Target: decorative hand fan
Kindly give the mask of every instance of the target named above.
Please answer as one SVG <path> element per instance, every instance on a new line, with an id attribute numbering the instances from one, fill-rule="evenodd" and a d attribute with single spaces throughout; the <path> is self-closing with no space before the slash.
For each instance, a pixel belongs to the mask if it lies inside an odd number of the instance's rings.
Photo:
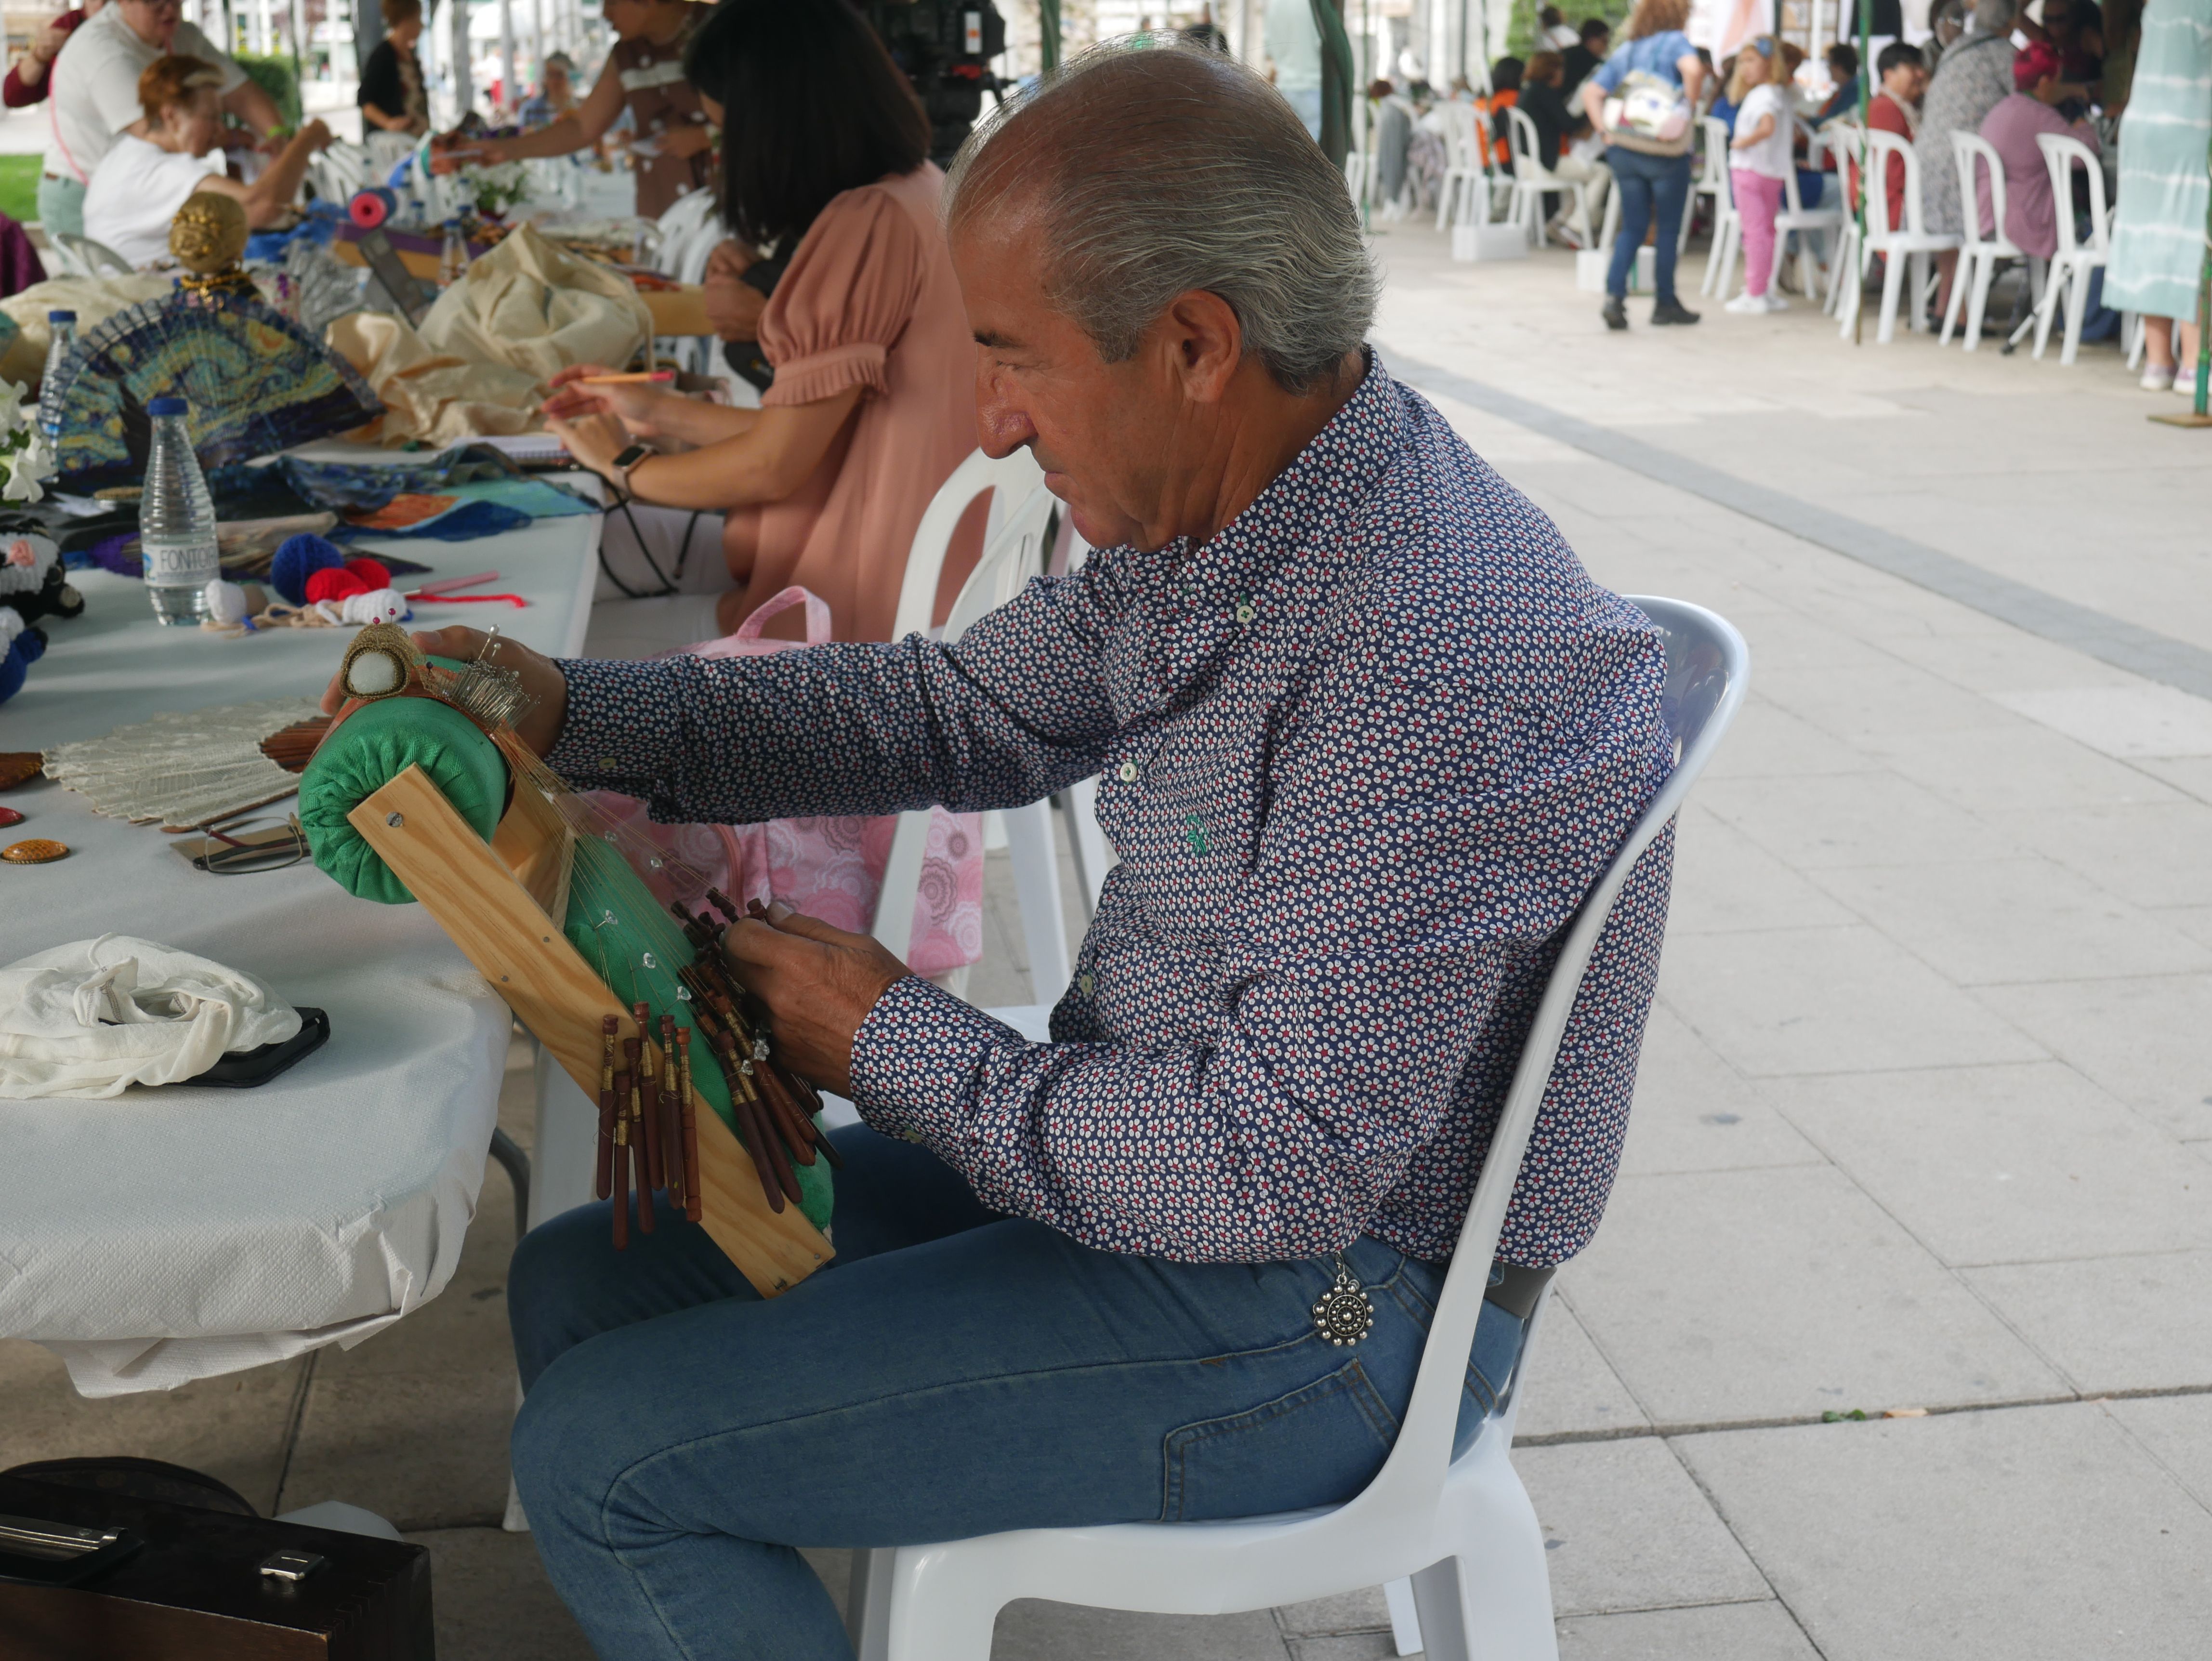
<path id="1" fill-rule="evenodd" d="M 381 412 L 381 404 L 351 366 L 264 301 L 238 263 L 246 234 L 243 207 L 232 198 L 202 192 L 190 197 L 172 223 L 171 246 L 189 270 L 170 295 L 123 309 L 82 338 L 56 374 L 61 434 L 58 458 L 63 487 L 79 490 L 140 478 L 151 441 L 146 405 L 158 396 L 179 395 L 189 402 L 188 429 L 204 468 L 252 459 L 358 427 Z"/>
<path id="2" fill-rule="evenodd" d="M 194 829 L 240 811 L 280 800 L 299 789 L 300 779 L 277 758 L 292 759 L 281 745 L 273 757 L 264 741 L 319 715 L 314 699 L 291 697 L 265 703 L 167 712 L 144 722 L 117 728 L 100 738 L 59 746 L 44 754 L 46 776 L 85 796 L 96 812 L 138 823 L 158 820 L 170 832 Z"/>

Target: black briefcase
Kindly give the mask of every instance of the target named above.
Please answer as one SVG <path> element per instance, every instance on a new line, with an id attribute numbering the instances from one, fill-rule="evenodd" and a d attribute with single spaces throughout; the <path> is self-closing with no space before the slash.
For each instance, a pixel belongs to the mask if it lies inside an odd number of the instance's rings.
<path id="1" fill-rule="evenodd" d="M 419 1546 L 264 1519 L 257 1516 L 31 1476 L 0 1474 L 0 1661 L 434 1661 L 428 1553 Z"/>

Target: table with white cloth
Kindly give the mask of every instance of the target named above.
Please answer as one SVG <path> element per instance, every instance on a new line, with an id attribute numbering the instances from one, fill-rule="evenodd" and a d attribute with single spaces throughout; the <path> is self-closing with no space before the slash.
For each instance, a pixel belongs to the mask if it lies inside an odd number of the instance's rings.
<path id="1" fill-rule="evenodd" d="M 53 837 L 73 851 L 46 866 L 0 865 L 0 963 L 102 933 L 127 934 L 200 954 L 259 978 L 284 1002 L 327 1010 L 331 1039 L 291 1069 L 255 1088 L 133 1087 L 115 1099 L 0 1101 L 0 1336 L 34 1340 L 64 1357 L 77 1390 L 91 1396 L 167 1388 L 367 1336 L 438 1294 L 453 1274 L 483 1178 L 511 1028 L 507 1009 L 423 910 L 355 899 L 310 864 L 260 874 L 213 876 L 191 869 L 158 828 L 95 816 L 76 794 L 46 782 L 0 796 L 30 818 L 0 838 Z M 48 619 L 52 646 L 15 697 L 0 707 L 0 751 L 45 750 L 170 710 L 320 694 L 353 630 L 280 628 L 238 639 L 155 624 L 142 583 L 91 570 L 75 578 L 88 605 L 77 620 Z M 408 539 L 361 544 L 434 567 L 434 578 L 489 570 L 529 605 L 417 605 L 414 627 L 488 624 L 548 654 L 575 654 L 588 624 L 599 515 L 543 520 L 502 535 L 452 544 Z"/>

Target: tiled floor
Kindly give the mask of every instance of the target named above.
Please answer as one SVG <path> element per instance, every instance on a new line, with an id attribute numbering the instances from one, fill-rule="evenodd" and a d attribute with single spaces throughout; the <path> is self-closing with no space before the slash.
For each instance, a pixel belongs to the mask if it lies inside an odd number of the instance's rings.
<path id="1" fill-rule="evenodd" d="M 1562 1275 L 1527 1385 L 1518 1461 L 1546 1530 L 1563 1658 L 1583 1661 L 1956 1661 L 2192 1657 L 2212 1651 L 2212 703 L 2124 671 L 1495 415 L 1439 399 L 1473 445 L 1555 518 L 1603 581 L 1710 604 L 1743 628 L 1757 660 L 1744 717 L 1682 823 L 1673 922 L 1620 1182 L 1597 1243 Z M 2212 646 L 2207 437 L 2146 423 L 2179 400 L 2138 393 L 2105 348 L 2069 369 L 1911 338 L 1853 349 L 1808 311 L 1607 336 L 1558 253 L 1505 265 L 1451 266 L 1427 231 L 1395 226 L 1377 240 L 1392 276 L 1376 336 L 1387 350 L 1623 433 L 2197 648 Z M 151 1399 L 79 1402 L 39 1351 L 0 1344 L 0 1461 L 88 1450 L 150 1452 L 216 1470 L 265 1506 L 341 1497 L 386 1512 L 433 1547 L 447 1661 L 583 1654 L 525 1538 L 498 1533 L 513 1386 L 499 1290 L 512 1232 L 504 1179 L 493 1175 L 455 1284 L 422 1313 L 358 1348 Z M 1379 1593 L 1202 1621 L 1018 1604 L 1000 1623 L 999 1661 L 1352 1661 L 1391 1652 Z M 979 1003 L 1029 998 L 1003 861 L 994 865 Z M 842 1596 L 846 1565 L 828 1552 L 816 1564 Z M 520 1075 L 507 1123 L 526 1133 Z"/>

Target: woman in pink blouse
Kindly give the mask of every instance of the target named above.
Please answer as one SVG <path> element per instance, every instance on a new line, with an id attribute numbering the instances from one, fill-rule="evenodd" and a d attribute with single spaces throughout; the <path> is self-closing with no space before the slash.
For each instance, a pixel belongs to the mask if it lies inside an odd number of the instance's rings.
<path id="1" fill-rule="evenodd" d="M 937 216 L 943 174 L 927 161 L 929 126 L 910 86 L 859 14 L 842 0 L 737 0 L 701 30 L 686 64 L 696 85 L 725 108 L 724 210 L 736 240 L 718 255 L 720 271 L 744 271 L 756 246 L 790 256 L 780 279 L 743 292 L 772 290 L 757 316 L 758 346 L 775 374 L 757 411 L 733 410 L 637 385 L 592 387 L 574 383 L 609 371 L 589 364 L 562 372 L 545 410 L 574 455 L 641 502 L 725 513 L 724 553 L 736 587 L 717 603 L 718 625 L 726 634 L 771 595 L 798 583 L 828 601 L 837 639 L 888 639 L 911 539 L 936 490 L 975 447 L 975 347 Z M 981 546 L 978 514 L 949 560 L 943 595 L 954 594 Z M 617 465 L 635 440 L 653 450 L 624 468 Z"/>

